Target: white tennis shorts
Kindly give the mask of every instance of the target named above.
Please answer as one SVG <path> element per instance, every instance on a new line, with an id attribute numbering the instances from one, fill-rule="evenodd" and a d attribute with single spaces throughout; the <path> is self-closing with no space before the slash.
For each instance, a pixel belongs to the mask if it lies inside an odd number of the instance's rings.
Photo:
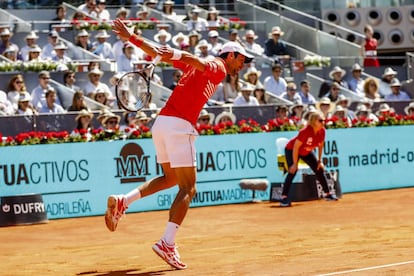
<path id="1" fill-rule="evenodd" d="M 152 127 L 152 138 L 155 146 L 158 163 L 167 163 L 169 162 L 172 168 L 183 167 L 196 167 L 196 152 L 194 143 L 197 136 L 199 135 L 190 122 L 180 118 L 169 116 L 158 115 Z"/>

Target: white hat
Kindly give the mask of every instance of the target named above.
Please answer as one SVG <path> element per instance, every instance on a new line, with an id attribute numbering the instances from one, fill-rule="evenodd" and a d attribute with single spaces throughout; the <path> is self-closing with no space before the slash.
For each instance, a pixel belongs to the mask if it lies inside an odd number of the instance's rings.
<path id="1" fill-rule="evenodd" d="M 253 30 L 247 30 L 244 36 L 243 37 L 245 41 L 247 37 L 253 37 L 253 39 L 257 39 L 258 37 Z"/>
<path id="2" fill-rule="evenodd" d="M 414 109 L 414 102 L 411 102 L 409 105 L 404 108 L 405 113 L 408 115 L 410 111 L 410 110 Z"/>
<path id="3" fill-rule="evenodd" d="M 213 113 L 209 113 L 206 109 L 202 109 L 199 115 L 198 119 L 200 119 L 204 117 L 209 117 L 209 124 L 212 124 L 214 120 L 215 115 Z"/>
<path id="4" fill-rule="evenodd" d="M 245 56 L 245 62 L 243 63 L 250 63 L 253 59 L 254 57 L 246 52 L 244 48 L 237 42 L 230 41 L 230 42 L 225 43 L 222 47 L 219 53 L 219 56 L 225 53 L 232 52 L 237 52 L 242 55 Z"/>
<path id="5" fill-rule="evenodd" d="M 230 112 L 226 111 L 224 111 L 217 115 L 217 116 L 215 120 L 215 124 L 217 125 L 223 117 L 229 117 L 230 119 L 233 123 L 233 124 L 236 123 L 236 118 L 234 114 Z"/>
<path id="6" fill-rule="evenodd" d="M 157 42 L 160 42 L 159 37 L 161 36 L 165 36 L 167 42 L 171 40 L 171 34 L 164 29 L 160 29 L 154 36 L 154 40 Z"/>
<path id="7" fill-rule="evenodd" d="M 55 50 L 60 50 L 58 49 L 63 50 L 61 49 L 65 50 L 69 48 L 62 42 L 58 42 L 54 47 Z"/>
<path id="8" fill-rule="evenodd" d="M 344 112 L 345 116 L 347 115 L 347 109 L 343 108 L 341 105 L 337 105 L 335 108 L 333 113 L 336 114 L 334 113 L 340 112 Z"/>
<path id="9" fill-rule="evenodd" d="M 79 33 L 78 31 L 77 37 L 88 36 L 89 36 L 89 33 L 84 29 L 82 29 Z"/>
<path id="10" fill-rule="evenodd" d="M 334 105 L 328 97 L 322 97 L 316 104 L 316 108 L 320 110 L 321 110 L 320 107 L 322 104 L 326 104 L 330 106 L 328 110 L 328 112 L 332 112 L 335 107 Z"/>
<path id="11" fill-rule="evenodd" d="M 364 104 L 359 104 L 356 109 L 355 113 L 358 117 L 359 113 L 366 112 L 368 115 L 371 111 L 371 109 L 370 109 Z"/>
<path id="12" fill-rule="evenodd" d="M 203 39 L 201 40 L 200 40 L 196 46 L 197 49 L 200 49 L 202 47 L 207 47 L 208 51 L 209 50 L 212 48 L 211 44 L 208 43 L 207 40 Z"/>
<path id="13" fill-rule="evenodd" d="M 303 119 L 308 120 L 308 116 L 312 113 L 318 112 L 318 111 L 315 106 L 311 105 L 310 104 L 307 108 L 307 109 L 303 114 Z"/>
<path id="14" fill-rule="evenodd" d="M 332 80 L 333 79 L 333 75 L 336 73 L 340 72 L 341 74 L 341 78 L 343 78 L 345 76 L 346 72 L 346 71 L 338 66 L 335 66 L 332 70 L 331 72 L 330 70 L 329 76 Z"/>
<path id="15" fill-rule="evenodd" d="M 95 36 L 97 38 L 109 38 L 110 36 L 107 32 L 106 30 L 99 30 Z"/>
<path id="16" fill-rule="evenodd" d="M 141 9 L 136 12 L 136 14 L 137 18 L 140 14 L 146 13 L 148 14 L 150 12 L 147 7 L 143 6 Z"/>
<path id="17" fill-rule="evenodd" d="M 243 76 L 244 79 L 247 80 L 248 80 L 248 76 L 251 74 L 256 74 L 258 79 L 260 77 L 262 72 L 258 70 L 257 69 L 256 67 L 252 66 L 248 67 L 248 68 L 246 72 Z"/>
<path id="18" fill-rule="evenodd" d="M 26 91 L 22 92 L 20 92 L 18 102 L 20 102 L 31 101 L 32 99 L 31 95 Z"/>
<path id="19" fill-rule="evenodd" d="M 253 86 L 250 84 L 246 82 L 245 82 L 240 89 L 240 91 L 248 91 L 252 92 L 254 90 L 254 86 Z"/>
<path id="20" fill-rule="evenodd" d="M 177 47 L 179 47 L 182 41 L 180 42 L 176 41 L 179 39 L 183 39 L 181 40 L 186 41 L 188 42 L 188 37 L 184 34 L 182 32 L 178 32 L 175 36 L 172 37 L 172 43 Z"/>
<path id="21" fill-rule="evenodd" d="M 137 120 L 141 121 L 145 121 L 149 122 L 152 118 L 147 116 L 147 114 L 145 112 L 141 111 L 139 112 L 137 112 L 135 118 Z"/>
<path id="22" fill-rule="evenodd" d="M 384 74 L 383 72 L 382 78 L 386 77 L 384 76 L 393 75 L 393 76 L 397 75 L 397 72 L 392 69 L 391 67 L 387 67 L 384 71 Z"/>
<path id="23" fill-rule="evenodd" d="M 363 71 L 364 70 L 361 66 L 360 64 L 356 63 L 352 66 L 352 69 L 350 70 L 355 71 Z"/>
<path id="24" fill-rule="evenodd" d="M 80 110 L 78 114 L 75 118 L 75 121 L 77 121 L 82 117 L 89 117 L 91 120 L 94 116 L 94 114 L 85 109 L 81 109 L 83 110 Z"/>
<path id="25" fill-rule="evenodd" d="M 107 111 L 109 112 L 105 112 L 107 113 L 102 116 L 104 116 L 102 120 L 102 124 L 106 124 L 107 121 L 112 118 L 116 118 L 119 124 L 121 118 L 119 118 L 121 117 L 115 114 L 110 111 Z"/>
<path id="26" fill-rule="evenodd" d="M 130 16 L 129 15 L 129 13 L 130 11 L 124 7 L 121 7 L 117 10 L 116 15 L 117 16 L 119 16 L 119 14 L 124 13 L 126 13 L 126 17 Z"/>
<path id="27" fill-rule="evenodd" d="M 396 78 L 393 78 L 390 83 L 390 87 L 398 87 L 396 86 L 400 87 L 401 85 L 400 81 Z"/>
<path id="28" fill-rule="evenodd" d="M 304 106 L 306 105 L 301 102 L 297 102 L 293 104 L 289 107 L 289 113 L 291 113 L 291 115 L 296 107 L 301 107 L 299 106 L 304 107 L 306 107 Z"/>
<path id="29" fill-rule="evenodd" d="M 25 39 L 37 39 L 39 38 L 36 33 L 37 32 L 32 31 L 30 32 L 26 35 Z"/>
<path id="30" fill-rule="evenodd" d="M 338 103 L 343 101 L 347 101 L 347 106 L 351 105 L 350 104 L 350 99 L 344 95 L 343 94 L 339 94 L 341 95 L 338 95 L 338 98 L 336 102 L 336 105 L 338 105 Z"/>
<path id="31" fill-rule="evenodd" d="M 219 34 L 216 30 L 212 30 L 208 32 L 208 37 L 218 37 L 219 35 Z"/>
<path id="32" fill-rule="evenodd" d="M 99 75 L 103 75 L 104 72 L 100 70 L 101 69 L 94 67 L 96 68 L 94 68 L 88 72 L 88 75 L 94 74 Z"/>
<path id="33" fill-rule="evenodd" d="M 37 45 L 33 45 L 35 46 L 30 47 L 28 51 L 29 53 L 32 52 L 37 52 L 39 53 L 43 50 Z"/>
<path id="34" fill-rule="evenodd" d="M 0 36 L 6 36 L 11 35 L 11 33 L 9 29 L 7 28 L 3 29 L 3 30 L 0 34 Z"/>
<path id="35" fill-rule="evenodd" d="M 194 30 L 192 30 L 192 32 L 191 30 L 187 36 L 190 37 L 195 36 L 199 37 L 197 38 L 200 39 L 202 38 L 202 36 L 198 31 Z"/>
<path id="36" fill-rule="evenodd" d="M 278 34 L 281 36 L 285 35 L 284 34 L 284 33 L 279 26 L 274 26 L 273 28 L 272 26 L 271 33 L 270 31 L 269 35 Z"/>
<path id="37" fill-rule="evenodd" d="M 219 14 L 219 11 L 213 6 L 209 8 L 208 13 L 212 13 Z"/>
<path id="38" fill-rule="evenodd" d="M 381 103 L 376 113 L 377 116 L 379 116 L 383 113 L 386 112 L 390 112 L 394 111 L 393 108 L 392 108 L 386 103 Z"/>
<path id="39" fill-rule="evenodd" d="M 174 1 L 170 0 L 165 0 L 163 3 L 163 5 L 173 5 L 176 3 Z"/>

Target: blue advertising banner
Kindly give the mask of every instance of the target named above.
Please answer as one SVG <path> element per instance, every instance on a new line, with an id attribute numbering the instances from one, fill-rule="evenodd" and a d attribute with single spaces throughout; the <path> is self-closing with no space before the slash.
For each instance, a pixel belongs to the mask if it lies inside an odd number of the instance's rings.
<path id="1" fill-rule="evenodd" d="M 5 147 L 0 147 L 0 196 L 42 194 L 48 219 L 100 215 L 105 212 L 107 195 L 125 193 L 142 183 L 162 174 L 161 166 L 157 165 L 152 139 L 139 139 L 122 141 Z M 328 170 L 338 171 L 342 193 L 413 186 L 409 173 L 414 161 L 414 143 L 409 141 L 414 126 L 386 127 L 328 130 L 324 153 L 324 161 Z M 245 202 L 252 200 L 252 192 L 239 187 L 240 180 L 246 178 L 265 178 L 271 183 L 281 183 L 285 179 L 278 168 L 277 155 L 283 149 L 278 149 L 276 141 L 280 137 L 291 138 L 298 132 L 272 132 L 266 133 L 202 136 L 196 140 L 198 166 L 197 193 L 191 204 L 192 207 Z M 129 206 L 129 212 L 169 209 L 178 189 L 174 187 L 138 201 Z M 256 199 L 269 200 L 269 190 L 256 193 Z M 295 181 L 300 181 L 300 173 Z"/>

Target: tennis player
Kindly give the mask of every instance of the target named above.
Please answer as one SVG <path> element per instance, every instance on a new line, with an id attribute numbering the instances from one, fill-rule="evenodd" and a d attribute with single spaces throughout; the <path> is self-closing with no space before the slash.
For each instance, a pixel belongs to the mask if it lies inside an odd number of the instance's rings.
<path id="1" fill-rule="evenodd" d="M 308 125 L 299 131 L 298 135 L 289 140 L 285 147 L 285 155 L 288 167 L 288 175 L 287 175 L 283 186 L 282 197 L 280 204 L 281 207 L 287 207 L 291 206 L 291 202 L 289 198 L 289 191 L 293 180 L 297 172 L 299 159 L 302 159 L 313 170 L 325 193 L 324 198 L 329 201 L 333 201 L 337 200 L 336 195 L 330 193 L 326 177 L 324 173 L 324 166 L 321 159 L 325 140 L 325 131 L 323 114 L 319 111 L 315 111 L 309 115 Z M 317 160 L 313 150 L 318 147 L 318 156 Z"/>
<path id="2" fill-rule="evenodd" d="M 150 180 L 124 195 L 111 195 L 108 199 L 108 206 L 105 216 L 106 225 L 110 231 L 115 231 L 118 223 L 128 206 L 134 201 L 178 184 L 179 191 L 170 209 L 169 216 L 164 235 L 152 248 L 163 260 L 176 269 L 184 269 L 188 266 L 181 260 L 175 242 L 177 232 L 185 217 L 192 199 L 196 192 L 196 152 L 194 142 L 198 134 L 194 127 L 196 123 L 201 110 L 207 101 L 227 74 L 234 75 L 238 74 L 245 64 L 251 62 L 253 57 L 247 54 L 245 50 L 239 43 L 231 42 L 224 44 L 218 57 L 210 59 L 201 59 L 190 53 L 167 47 L 159 47 L 147 42 L 141 37 L 135 34 L 120 20 L 115 19 L 113 29 L 116 34 L 134 44 L 152 57 L 161 56 L 161 61 L 170 63 L 184 72 L 182 77 L 155 121 L 152 128 L 153 140 L 156 150 L 157 162 L 161 164 L 164 175 Z"/>

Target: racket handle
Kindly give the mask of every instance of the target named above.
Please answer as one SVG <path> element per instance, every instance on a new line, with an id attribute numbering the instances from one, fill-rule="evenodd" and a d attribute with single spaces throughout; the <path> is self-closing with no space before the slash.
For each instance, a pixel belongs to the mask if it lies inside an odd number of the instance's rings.
<path id="1" fill-rule="evenodd" d="M 157 55 L 152 62 L 152 63 L 156 65 L 157 64 L 160 62 L 162 57 L 159 55 Z"/>

